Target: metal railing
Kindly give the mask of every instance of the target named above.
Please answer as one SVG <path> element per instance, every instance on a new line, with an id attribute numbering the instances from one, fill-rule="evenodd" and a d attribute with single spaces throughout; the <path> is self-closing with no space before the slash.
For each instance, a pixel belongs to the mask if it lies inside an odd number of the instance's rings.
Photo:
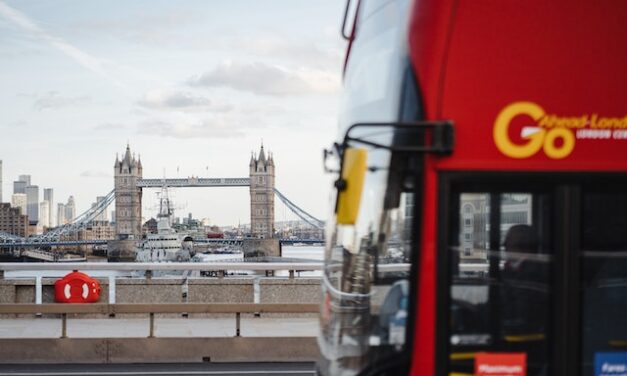
<path id="1" fill-rule="evenodd" d="M 204 263 L 188 262 L 166 263 L 137 263 L 133 262 L 117 263 L 89 262 L 66 262 L 64 263 L 0 263 L 0 278 L 4 278 L 4 272 L 9 271 L 70 271 L 74 270 L 89 271 L 142 271 L 146 272 L 146 277 L 151 279 L 153 271 L 211 271 L 223 276 L 229 271 L 289 271 L 289 276 L 293 279 L 295 271 L 317 271 L 322 270 L 324 264 L 315 262 L 304 262 L 300 263 L 282 262 L 274 262 L 270 263 L 260 262 L 216 262 Z"/>
<path id="2" fill-rule="evenodd" d="M 149 279 L 153 278 L 153 271 L 190 271 L 213 272 L 219 277 L 226 277 L 229 271 L 248 271 L 265 272 L 266 276 L 273 275 L 275 271 L 288 271 L 289 278 L 295 278 L 296 273 L 303 271 L 319 271 L 323 269 L 323 264 L 314 262 L 295 263 L 283 262 L 276 263 L 252 262 L 232 262 L 198 263 L 189 262 L 181 263 L 119 263 L 85 262 L 73 263 L 68 262 L 64 263 L 0 263 L 0 279 L 5 278 L 5 273 L 10 271 L 35 272 L 37 276 L 27 277 L 20 276 L 16 278 L 22 279 L 29 278 L 35 280 L 35 303 L 42 306 L 43 288 L 42 279 L 46 277 L 60 277 L 58 271 L 70 271 L 77 270 L 85 272 L 94 271 L 102 271 L 125 272 L 143 271 L 145 278 Z M 108 290 L 109 304 L 116 304 L 116 278 L 125 276 L 108 275 L 102 278 L 108 278 Z"/>
<path id="3" fill-rule="evenodd" d="M 61 338 L 67 338 L 67 314 L 100 314 L 112 316 L 116 314 L 149 314 L 149 338 L 155 337 L 155 313 L 189 314 L 190 313 L 222 314 L 235 313 L 235 337 L 241 336 L 241 313 L 248 313 L 260 314 L 265 313 L 319 313 L 319 304 L 282 304 L 273 303 L 269 304 L 249 303 L 173 303 L 151 304 L 136 303 L 132 304 L 55 304 L 0 304 L 0 314 L 61 314 Z"/>
<path id="4" fill-rule="evenodd" d="M 210 262 L 206 263 L 186 262 L 145 263 L 135 262 L 106 263 L 104 262 L 84 262 L 72 263 L 68 262 L 66 263 L 0 263 L 0 271 L 69 271 L 73 270 L 94 271 L 167 271 L 226 271 L 230 270 L 245 271 L 323 271 L 323 262 Z M 406 263 L 395 263 L 393 264 L 382 264 L 378 265 L 378 270 L 386 272 L 405 271 L 409 270 L 410 264 Z"/>
<path id="5" fill-rule="evenodd" d="M 88 262 L 72 263 L 0 263 L 0 279 L 4 279 L 6 271 L 25 271 L 40 272 L 37 276 L 31 277 L 35 279 L 35 304 L 42 305 L 43 288 L 42 277 L 59 277 L 58 273 L 43 274 L 47 272 L 70 271 L 76 270 L 85 271 L 143 271 L 145 278 L 149 279 L 153 277 L 153 271 L 193 271 L 214 272 L 219 277 L 223 278 L 231 271 L 248 271 L 265 272 L 266 276 L 273 276 L 275 271 L 288 271 L 289 278 L 295 278 L 297 272 L 322 271 L 324 267 L 323 262 L 304 262 L 300 263 L 280 262 L 269 263 L 259 262 L 226 262 L 204 263 L 116 263 Z M 405 272 L 409 270 L 411 264 L 403 263 L 401 264 L 383 264 L 378 266 L 378 272 Z M 109 304 L 116 303 L 116 275 L 111 275 L 103 278 L 108 278 L 108 290 Z M 255 279 L 256 289 L 258 289 L 259 279 Z"/>

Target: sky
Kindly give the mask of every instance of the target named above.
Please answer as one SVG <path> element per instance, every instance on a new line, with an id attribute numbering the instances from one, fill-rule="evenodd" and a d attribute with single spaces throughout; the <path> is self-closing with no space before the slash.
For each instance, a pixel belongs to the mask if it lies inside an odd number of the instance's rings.
<path id="1" fill-rule="evenodd" d="M 323 220 L 327 215 L 330 178 L 322 170 L 322 149 L 331 145 L 336 129 L 344 43 L 339 34 L 344 2 L 335 0 L 287 0 L 171 1 L 147 0 L 100 1 L 59 0 L 55 1 L 0 0 L 0 158 L 3 162 L 3 201 L 10 201 L 13 181 L 21 174 L 29 174 L 42 193 L 44 188 L 53 187 L 56 202 L 65 202 L 71 194 L 76 198 L 78 214 L 89 207 L 96 197 L 113 190 L 113 166 L 117 153 L 122 154 L 129 142 L 132 151 L 141 156 L 145 178 L 178 177 L 247 177 L 251 152 L 258 152 L 262 141 L 266 150 L 273 153 L 276 165 L 276 187 L 303 209 Z M 178 217 L 191 212 L 195 218 L 208 218 L 216 225 L 233 225 L 250 222 L 249 193 L 247 188 L 186 188 L 173 191 Z M 155 190 L 145 190 L 142 206 L 146 220 L 156 211 Z M 296 218 L 277 205 L 276 221 Z"/>

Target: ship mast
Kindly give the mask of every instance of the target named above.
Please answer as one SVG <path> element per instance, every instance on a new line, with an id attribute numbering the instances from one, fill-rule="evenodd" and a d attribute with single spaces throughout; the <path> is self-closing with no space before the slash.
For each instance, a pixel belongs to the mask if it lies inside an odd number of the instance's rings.
<path id="1" fill-rule="evenodd" d="M 168 233 L 172 231 L 171 226 L 172 225 L 171 220 L 173 213 L 173 208 L 168 193 L 168 189 L 164 182 L 159 195 L 159 212 L 157 215 L 157 221 L 158 233 L 168 232 Z"/>

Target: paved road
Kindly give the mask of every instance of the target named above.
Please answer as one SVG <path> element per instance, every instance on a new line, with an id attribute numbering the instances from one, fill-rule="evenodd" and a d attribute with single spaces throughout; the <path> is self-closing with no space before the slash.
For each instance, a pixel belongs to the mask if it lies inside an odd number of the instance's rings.
<path id="1" fill-rule="evenodd" d="M 203 363 L 201 364 L 127 364 L 79 365 L 0 365 L 0 376 L 142 376 L 187 375 L 192 376 L 213 375 L 237 376 L 235 375 L 250 376 L 266 375 L 271 376 L 315 376 L 314 363 Z"/>

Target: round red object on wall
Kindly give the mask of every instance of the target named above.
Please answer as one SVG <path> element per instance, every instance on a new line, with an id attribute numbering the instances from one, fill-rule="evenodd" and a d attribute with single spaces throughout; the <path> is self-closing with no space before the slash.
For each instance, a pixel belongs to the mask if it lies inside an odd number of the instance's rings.
<path id="1" fill-rule="evenodd" d="M 100 296 L 101 288 L 99 281 L 83 273 L 77 271 L 73 271 L 55 282 L 55 301 L 61 303 L 90 303 L 97 302 Z"/>

